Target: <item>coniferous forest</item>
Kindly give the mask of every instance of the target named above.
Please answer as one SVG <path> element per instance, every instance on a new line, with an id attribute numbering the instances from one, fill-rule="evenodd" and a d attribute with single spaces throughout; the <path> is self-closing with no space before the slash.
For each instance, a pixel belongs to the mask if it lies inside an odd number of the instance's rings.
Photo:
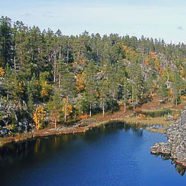
<path id="1" fill-rule="evenodd" d="M 0 21 L 0 136 L 11 134 L 25 132 L 30 130 L 43 128 L 49 125 L 70 125 L 80 119 L 90 117 L 98 113 L 113 112 L 120 109 L 127 110 L 151 101 L 152 94 L 156 94 L 165 102 L 169 102 L 176 105 L 180 104 L 182 100 L 186 99 L 186 45 L 182 43 L 176 44 L 169 44 L 160 39 L 147 38 L 142 35 L 140 39 L 134 36 L 120 36 L 117 34 L 104 35 L 96 34 L 90 34 L 86 31 L 77 36 L 71 36 L 63 35 L 63 31 L 58 30 L 55 32 L 50 29 L 44 30 L 40 30 L 37 26 L 29 27 L 20 21 L 12 22 L 10 18 L 1 16 Z"/>

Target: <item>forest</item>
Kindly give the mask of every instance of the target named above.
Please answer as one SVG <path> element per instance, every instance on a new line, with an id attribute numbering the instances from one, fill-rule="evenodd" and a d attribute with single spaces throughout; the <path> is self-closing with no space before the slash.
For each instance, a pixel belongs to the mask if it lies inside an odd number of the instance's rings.
<path id="1" fill-rule="evenodd" d="M 30 131 L 31 130 L 44 128 L 51 124 L 54 128 L 57 125 L 70 125 L 78 120 L 90 117 L 100 112 L 104 116 L 106 112 L 112 113 L 120 109 L 127 110 L 151 101 L 152 96 L 156 94 L 160 97 L 162 102 L 170 102 L 176 105 L 180 104 L 182 100 L 186 100 L 186 45 L 183 43 L 176 44 L 170 43 L 166 43 L 161 39 L 153 39 L 142 36 L 138 38 L 134 36 L 120 36 L 117 34 L 104 35 L 96 34 L 90 34 L 86 31 L 79 35 L 75 35 L 68 36 L 63 34 L 60 29 L 55 32 L 50 29 L 44 30 L 40 30 L 38 26 L 29 27 L 20 21 L 12 22 L 10 18 L 1 16 L 0 21 L 0 136 Z"/>

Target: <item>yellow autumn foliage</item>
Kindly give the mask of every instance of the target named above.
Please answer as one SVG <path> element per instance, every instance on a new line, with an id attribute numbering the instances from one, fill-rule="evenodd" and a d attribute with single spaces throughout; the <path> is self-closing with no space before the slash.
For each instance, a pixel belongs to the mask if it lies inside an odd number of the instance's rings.
<path id="1" fill-rule="evenodd" d="M 150 52 L 149 54 L 150 58 L 155 59 L 157 59 L 157 55 L 156 52 Z"/>
<path id="2" fill-rule="evenodd" d="M 155 67 L 159 72 L 160 68 L 160 61 L 156 58 L 154 62 L 155 63 Z"/>
<path id="3" fill-rule="evenodd" d="M 168 92 L 168 96 L 171 97 L 173 97 L 174 93 L 172 88 L 170 88 Z"/>
<path id="4" fill-rule="evenodd" d="M 44 87 L 42 87 L 41 94 L 42 97 L 48 96 L 48 92 L 46 88 Z"/>
<path id="5" fill-rule="evenodd" d="M 35 123 L 37 129 L 38 129 L 42 128 L 46 115 L 46 113 L 43 106 L 42 107 L 41 105 L 37 107 L 33 115 L 33 119 Z"/>
<path id="6" fill-rule="evenodd" d="M 72 114 L 73 109 L 72 105 L 68 104 L 67 107 L 67 114 L 68 116 L 71 112 Z"/>
<path id="7" fill-rule="evenodd" d="M 45 81 L 41 82 L 41 96 L 44 97 L 49 96 L 50 90 L 51 90 L 51 86 L 46 82 L 48 81 Z"/>
<path id="8" fill-rule="evenodd" d="M 180 74 L 182 78 L 186 78 L 186 69 L 183 67 L 181 67 L 180 72 Z"/>
<path id="9" fill-rule="evenodd" d="M 19 83 L 18 81 L 17 88 L 17 92 L 22 93 L 24 92 L 24 84 L 21 80 Z"/>
<path id="10" fill-rule="evenodd" d="M 73 108 L 71 104 L 70 104 L 66 98 L 64 98 L 63 101 L 64 104 L 62 110 L 67 116 L 71 114 L 73 112 Z"/>
<path id="11" fill-rule="evenodd" d="M 5 75 L 5 71 L 1 66 L 0 68 L 0 77 L 3 77 Z"/>
<path id="12" fill-rule="evenodd" d="M 124 45 L 123 48 L 123 49 L 125 52 L 126 57 L 128 60 L 137 59 L 138 57 L 138 53 L 132 48 Z"/>
<path id="13" fill-rule="evenodd" d="M 85 74 L 83 73 L 79 74 L 77 74 L 76 81 L 76 87 L 78 91 L 79 92 L 83 90 L 84 90 L 85 86 Z"/>

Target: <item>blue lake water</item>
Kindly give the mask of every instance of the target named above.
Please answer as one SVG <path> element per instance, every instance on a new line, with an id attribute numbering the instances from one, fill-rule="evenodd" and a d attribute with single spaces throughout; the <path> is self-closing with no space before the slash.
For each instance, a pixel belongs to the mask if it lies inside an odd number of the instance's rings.
<path id="1" fill-rule="evenodd" d="M 172 164 L 170 160 L 164 160 L 160 157 L 155 156 L 150 154 L 150 147 L 156 142 L 167 140 L 164 135 L 149 132 L 145 130 L 119 126 L 121 127 L 108 127 L 95 130 L 84 135 L 52 137 L 49 138 L 39 139 L 29 142 L 16 145 L 12 145 L 0 151 L 0 185 L 3 186 L 83 186 L 120 186 L 118 185 L 127 186 L 182 186 L 186 186 L 186 176 L 183 175 L 184 170 Z"/>

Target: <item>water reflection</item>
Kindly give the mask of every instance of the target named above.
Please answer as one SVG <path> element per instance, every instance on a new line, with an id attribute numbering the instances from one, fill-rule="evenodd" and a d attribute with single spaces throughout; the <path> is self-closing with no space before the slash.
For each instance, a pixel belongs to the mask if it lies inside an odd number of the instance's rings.
<path id="1" fill-rule="evenodd" d="M 42 162 L 47 161 L 48 157 L 53 155 L 60 151 L 64 150 L 64 149 L 68 148 L 69 144 L 71 143 L 75 143 L 79 141 L 83 141 L 89 144 L 89 143 L 93 143 L 106 135 L 114 133 L 117 133 L 117 131 L 121 131 L 121 129 L 125 131 L 126 132 L 130 132 L 137 137 L 142 137 L 144 132 L 142 128 L 132 127 L 128 125 L 125 125 L 121 122 L 116 124 L 115 121 L 104 126 L 93 128 L 90 132 L 89 130 L 86 134 L 76 135 L 70 135 L 56 136 L 44 138 L 40 138 L 28 141 L 15 144 L 10 144 L 0 149 L 0 174 L 3 170 L 3 166 L 7 168 L 7 166 L 15 163 L 18 165 L 22 162 L 30 162 L 31 165 L 33 161 L 37 161 Z M 185 172 L 186 169 L 179 165 L 175 165 L 175 167 L 178 173 L 183 176 Z M 170 158 L 164 156 L 163 159 L 168 159 Z"/>
<path id="2" fill-rule="evenodd" d="M 185 168 L 182 166 L 178 164 L 175 164 L 176 171 L 182 176 L 185 174 L 186 168 Z"/>
<path id="3" fill-rule="evenodd" d="M 135 127 L 131 128 L 133 132 L 136 136 L 142 137 L 143 135 L 143 129 L 141 128 L 133 128 Z"/>
<path id="4" fill-rule="evenodd" d="M 11 164 L 15 161 L 20 161 L 25 158 L 28 157 L 32 157 L 32 158 L 36 157 L 40 159 L 45 157 L 46 152 L 47 153 L 53 153 L 64 148 L 71 142 L 79 138 L 89 143 L 93 142 L 110 133 L 114 133 L 118 130 L 124 129 L 124 131 L 128 131 L 130 130 L 137 136 L 142 136 L 143 134 L 143 130 L 141 129 L 131 127 L 122 123 L 117 123 L 117 126 L 115 123 L 111 123 L 104 126 L 93 128 L 90 132 L 89 130 L 86 134 L 76 135 L 69 135 L 57 136 L 42 138 L 43 139 L 40 138 L 24 142 L 22 142 L 14 144 L 10 144 L 0 149 L 0 166 L 6 166 L 7 164 Z"/>
<path id="5" fill-rule="evenodd" d="M 185 174 L 186 170 L 186 168 L 179 164 L 177 164 L 172 160 L 171 160 L 171 164 L 175 166 L 176 171 L 182 176 Z M 170 160 L 171 158 L 170 155 L 163 155 L 165 154 L 161 155 L 161 158 L 164 160 Z M 155 156 L 159 156 L 158 153 L 157 155 L 153 155 Z"/>

